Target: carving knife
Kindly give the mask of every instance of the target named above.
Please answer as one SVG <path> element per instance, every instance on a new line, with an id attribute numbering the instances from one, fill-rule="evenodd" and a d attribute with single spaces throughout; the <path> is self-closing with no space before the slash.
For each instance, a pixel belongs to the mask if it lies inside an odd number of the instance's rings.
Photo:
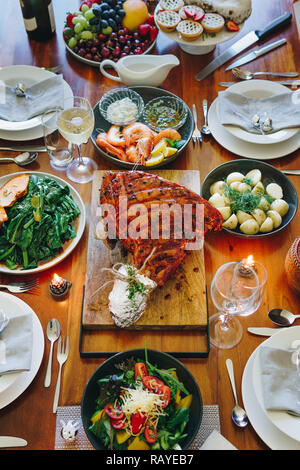
<path id="1" fill-rule="evenodd" d="M 234 62 L 224 70 L 227 71 L 240 66 L 250 62 L 267 53 L 273 50 L 282 45 L 287 43 L 287 39 L 283 38 L 259 49 L 253 51 L 243 56 L 239 59 Z"/>
<path id="2" fill-rule="evenodd" d="M 27 441 L 21 438 L 8 436 L 0 436 L 0 448 L 17 447 L 22 447 L 27 446 Z"/>
<path id="3" fill-rule="evenodd" d="M 274 33 L 279 29 L 287 25 L 291 22 L 292 17 L 291 13 L 286 12 L 286 13 L 272 21 L 265 29 L 261 30 L 255 30 L 250 32 L 243 37 L 235 43 L 225 51 L 217 57 L 209 64 L 200 71 L 195 77 L 196 80 L 201 81 L 209 75 L 215 70 L 226 62 L 234 57 L 244 50 L 252 45 L 265 39 L 270 35 Z"/>
<path id="4" fill-rule="evenodd" d="M 271 336 L 275 334 L 279 331 L 283 330 L 285 328 L 277 328 L 259 327 L 249 327 L 248 330 L 250 333 L 261 336 Z"/>

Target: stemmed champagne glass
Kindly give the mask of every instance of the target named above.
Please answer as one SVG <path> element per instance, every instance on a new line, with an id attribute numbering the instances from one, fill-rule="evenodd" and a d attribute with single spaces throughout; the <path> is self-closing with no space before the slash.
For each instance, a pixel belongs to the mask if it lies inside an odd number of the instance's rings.
<path id="1" fill-rule="evenodd" d="M 87 183 L 93 179 L 93 174 L 97 167 L 96 163 L 90 158 L 81 156 L 81 144 L 86 143 L 92 134 L 94 127 L 94 117 L 93 110 L 89 102 L 86 98 L 75 96 L 64 101 L 64 107 L 57 119 L 58 130 L 69 143 L 76 145 L 78 157 L 71 162 L 67 168 L 66 173 L 68 178 L 73 181 L 79 183 Z"/>
<path id="2" fill-rule="evenodd" d="M 238 344 L 242 337 L 243 333 L 243 329 L 241 324 L 236 315 L 245 315 L 249 311 L 253 311 L 253 306 L 257 301 L 259 290 L 259 280 L 255 270 L 241 262 L 230 262 L 221 266 L 217 271 L 213 279 L 211 287 L 211 295 L 214 303 L 218 310 L 218 313 L 212 316 L 209 321 L 210 339 L 211 343 L 220 348 L 231 348 Z"/>

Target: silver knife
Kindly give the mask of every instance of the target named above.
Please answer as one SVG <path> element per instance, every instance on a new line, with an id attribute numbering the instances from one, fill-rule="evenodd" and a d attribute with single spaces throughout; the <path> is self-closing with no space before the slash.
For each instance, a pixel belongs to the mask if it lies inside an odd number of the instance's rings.
<path id="1" fill-rule="evenodd" d="M 237 55 L 244 50 L 252 45 L 265 39 L 270 35 L 274 33 L 280 28 L 290 23 L 292 18 L 292 14 L 287 12 L 285 14 L 277 18 L 270 23 L 265 29 L 252 31 L 247 34 L 230 47 L 205 67 L 195 76 L 196 80 L 201 81 L 209 75 L 215 70 L 229 60 Z"/>
<path id="2" fill-rule="evenodd" d="M 47 151 L 46 147 L 42 146 L 31 147 L 29 146 L 15 146 L 17 147 L 2 146 L 1 148 L 0 146 L 0 150 L 7 151 L 18 151 L 23 152 L 27 151 L 32 152 L 47 152 Z"/>
<path id="3" fill-rule="evenodd" d="M 22 447 L 27 446 L 27 441 L 21 438 L 8 436 L 0 436 L 0 448 L 13 447 Z"/>
<path id="4" fill-rule="evenodd" d="M 259 327 L 249 327 L 248 330 L 250 333 L 261 336 L 271 336 L 278 332 L 279 331 L 283 330 L 285 328 L 277 328 Z"/>
<path id="5" fill-rule="evenodd" d="M 249 53 L 243 56 L 239 59 L 226 68 L 225 71 L 228 71 L 232 69 L 240 66 L 252 61 L 265 54 L 286 43 L 288 41 L 284 38 L 283 38 L 268 45 L 256 50 Z"/>
<path id="6" fill-rule="evenodd" d="M 292 86 L 296 86 L 294 87 L 300 86 L 300 80 L 284 80 L 280 81 L 274 81 L 272 82 L 277 83 L 283 85 Z M 225 87 L 229 87 L 237 83 L 241 83 L 236 81 L 235 82 L 231 81 L 233 82 L 221 82 L 220 81 L 219 86 Z"/>

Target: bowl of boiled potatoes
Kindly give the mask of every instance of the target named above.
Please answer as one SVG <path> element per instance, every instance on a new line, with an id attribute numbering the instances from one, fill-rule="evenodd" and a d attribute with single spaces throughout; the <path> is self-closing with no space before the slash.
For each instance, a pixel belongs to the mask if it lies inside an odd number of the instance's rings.
<path id="1" fill-rule="evenodd" d="M 233 234 L 244 237 L 263 237 L 279 232 L 288 225 L 296 214 L 298 203 L 297 193 L 291 181 L 280 171 L 271 165 L 254 160 L 236 160 L 222 164 L 210 172 L 203 182 L 201 189 L 201 196 L 209 201 L 212 206 L 219 210 L 223 217 L 223 229 Z"/>

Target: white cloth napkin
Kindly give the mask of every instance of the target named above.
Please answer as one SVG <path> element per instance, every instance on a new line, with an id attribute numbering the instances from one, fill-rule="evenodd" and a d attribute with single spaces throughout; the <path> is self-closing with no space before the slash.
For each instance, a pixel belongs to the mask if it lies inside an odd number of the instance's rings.
<path id="1" fill-rule="evenodd" d="M 4 330 L 0 335 L 0 375 L 12 372 L 30 370 L 31 366 L 32 352 L 32 316 L 31 313 L 25 314 L 11 316 L 8 324 Z"/>
<path id="2" fill-rule="evenodd" d="M 260 348 L 259 353 L 261 372 L 261 379 L 264 403 L 266 409 L 271 410 L 294 411 L 300 414 L 300 367 L 297 371 L 297 366 L 292 361 L 291 357 L 294 350 L 290 349 L 284 349 L 264 346 Z"/>
<path id="3" fill-rule="evenodd" d="M 64 98 L 64 94 L 63 75 L 56 75 L 52 77 L 36 83 L 28 88 L 25 93 L 26 97 L 19 97 L 16 95 L 15 88 L 7 84 L 6 85 L 4 91 L 5 95 L 0 102 L 0 118 L 8 121 L 15 122 L 26 121 L 34 117 L 42 114 L 52 108 L 62 106 Z M 19 81 L 22 81 L 21 76 Z M 26 85 L 25 80 L 24 83 Z"/>
<path id="4" fill-rule="evenodd" d="M 211 434 L 208 437 L 200 448 L 200 450 L 237 450 L 237 448 L 232 445 L 229 441 L 216 430 L 213 430 Z"/>
<path id="5" fill-rule="evenodd" d="M 273 130 L 267 133 L 270 134 L 283 129 L 300 127 L 300 107 L 299 100 L 295 94 L 289 90 L 285 92 L 268 97 L 259 99 L 250 98 L 242 94 L 235 93 L 228 90 L 218 93 L 218 106 L 219 118 L 222 125 L 233 125 L 241 128 L 251 133 L 258 134 L 262 133 L 254 128 L 251 119 L 257 114 L 263 121 L 267 118 L 271 118 Z"/>

